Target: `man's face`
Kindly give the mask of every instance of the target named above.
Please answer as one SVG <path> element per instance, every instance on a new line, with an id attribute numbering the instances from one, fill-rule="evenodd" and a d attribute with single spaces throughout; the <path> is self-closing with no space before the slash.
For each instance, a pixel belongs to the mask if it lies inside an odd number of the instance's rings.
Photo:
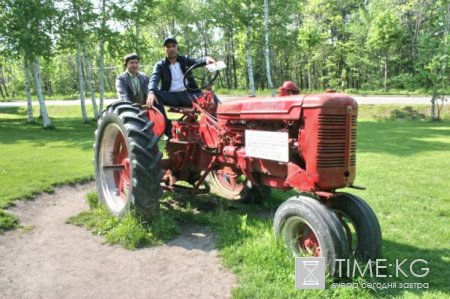
<path id="1" fill-rule="evenodd" d="M 134 74 L 138 72 L 139 68 L 139 60 L 135 59 L 134 59 L 127 61 L 127 69 L 130 73 Z"/>
<path id="2" fill-rule="evenodd" d="M 170 41 L 166 43 L 164 47 L 164 51 L 167 57 L 167 58 L 171 59 L 172 58 L 176 58 L 178 54 L 178 47 L 177 43 Z"/>

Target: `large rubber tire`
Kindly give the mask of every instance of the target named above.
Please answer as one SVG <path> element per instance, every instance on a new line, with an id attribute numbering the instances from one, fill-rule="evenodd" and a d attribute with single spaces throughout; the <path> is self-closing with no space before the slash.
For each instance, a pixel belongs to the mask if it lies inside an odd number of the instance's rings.
<path id="1" fill-rule="evenodd" d="M 227 199 L 234 200 L 239 200 L 245 203 L 261 203 L 267 197 L 271 195 L 271 188 L 266 186 L 252 186 L 251 182 L 246 179 L 239 179 L 235 187 L 230 184 L 230 179 L 223 173 L 219 170 L 215 169 L 216 170 L 212 170 L 208 176 L 208 180 L 214 192 L 223 197 Z"/>
<path id="2" fill-rule="evenodd" d="M 277 210 L 274 217 L 274 233 L 292 253 L 296 256 L 309 256 L 307 255 L 326 257 L 326 269 L 331 276 L 335 276 L 339 270 L 339 264 L 345 263 L 337 263 L 337 259 L 347 259 L 348 257 L 345 234 L 337 217 L 332 211 L 315 199 L 305 196 L 294 196 L 285 201 Z"/>
<path id="3" fill-rule="evenodd" d="M 346 193 L 339 193 L 331 199 L 330 208 L 335 211 L 343 226 L 346 232 L 348 248 L 351 256 L 363 261 L 374 260 L 381 257 L 382 241 L 382 234 L 378 220 L 374 212 L 366 202 L 360 198 L 354 195 Z"/>
<path id="4" fill-rule="evenodd" d="M 151 129 L 153 124 L 148 118 L 146 113 L 140 109 L 138 105 L 121 101 L 112 104 L 106 108 L 98 122 L 98 127 L 95 133 L 95 142 L 94 146 L 95 154 L 95 174 L 98 193 L 101 200 L 112 214 L 116 216 L 121 216 L 127 213 L 130 209 L 134 209 L 137 214 L 146 218 L 154 216 L 159 211 L 159 199 L 162 195 L 162 190 L 160 182 L 163 175 L 160 165 L 162 154 L 159 150 L 158 145 L 159 137 L 154 135 Z"/>

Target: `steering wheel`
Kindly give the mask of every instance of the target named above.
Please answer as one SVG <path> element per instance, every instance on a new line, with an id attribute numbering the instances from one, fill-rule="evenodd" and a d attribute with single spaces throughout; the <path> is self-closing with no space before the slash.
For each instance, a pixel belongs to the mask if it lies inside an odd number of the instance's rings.
<path id="1" fill-rule="evenodd" d="M 211 73 L 207 70 L 203 72 L 204 73 L 200 76 L 195 76 L 192 71 L 194 69 L 200 67 L 202 63 L 199 63 L 192 65 L 185 73 L 183 77 L 183 83 L 185 87 L 188 91 L 197 91 L 197 89 L 189 87 L 188 84 L 188 77 L 190 73 L 194 79 L 200 80 L 201 84 L 199 89 L 205 89 L 213 84 L 217 78 L 219 74 L 219 70 Z"/>

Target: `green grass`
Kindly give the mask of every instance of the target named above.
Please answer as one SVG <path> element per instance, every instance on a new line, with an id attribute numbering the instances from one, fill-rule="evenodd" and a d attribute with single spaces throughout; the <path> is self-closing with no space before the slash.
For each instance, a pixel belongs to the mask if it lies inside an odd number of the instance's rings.
<path id="1" fill-rule="evenodd" d="M 78 92 L 73 94 L 57 95 L 48 96 L 48 95 L 45 96 L 45 100 L 75 100 L 79 100 L 79 96 Z M 26 96 L 23 94 L 19 94 L 14 97 L 2 98 L 0 98 L 0 102 L 24 101 L 26 101 Z M 116 92 L 105 92 L 104 97 L 106 99 L 115 99 L 117 96 Z M 89 102 L 91 101 L 89 93 L 85 98 L 86 101 Z M 37 102 L 38 101 L 36 96 L 32 96 L 32 100 L 33 102 Z M 98 102 L 100 97 L 99 93 L 96 93 L 97 104 Z"/>
<path id="2" fill-rule="evenodd" d="M 430 290 L 393 289 L 389 290 L 346 289 L 342 288 L 319 291 L 303 291 L 294 289 L 294 264 L 273 237 L 271 220 L 276 207 L 294 193 L 275 192 L 263 205 L 243 205 L 218 198 L 215 194 L 192 197 L 167 194 L 162 201 L 162 206 L 165 223 L 159 225 L 160 229 L 183 222 L 191 222 L 209 226 L 216 234 L 216 242 L 225 265 L 236 273 L 239 283 L 232 293 L 237 298 L 279 298 L 330 297 L 361 298 L 372 297 L 441 298 L 450 297 L 448 278 L 450 263 L 450 202 L 448 183 L 450 175 L 450 125 L 448 104 L 443 113 L 445 121 L 433 123 L 420 114 L 429 115 L 428 106 L 414 106 L 414 109 L 389 105 L 377 106 L 361 105 L 358 128 L 357 185 L 367 186 L 367 191 L 345 190 L 364 198 L 378 215 L 383 234 L 383 257 L 389 260 L 422 258 L 429 261 L 430 274 L 423 278 L 405 278 L 379 279 L 380 282 L 430 282 Z M 0 110 L 0 154 L 4 157 L 0 161 L 0 180 L 2 187 L 0 202 L 2 207 L 8 206 L 13 198 L 29 197 L 36 192 L 51 190 L 53 185 L 91 178 L 93 173 L 92 158 L 93 132 L 96 124 L 83 125 L 79 116 L 79 108 L 51 107 L 50 113 L 54 118 L 56 129 L 45 131 L 38 125 L 28 125 L 24 123 L 25 115 L 23 110 Z M 107 242 L 123 244 L 134 243 L 136 247 L 161 242 L 171 235 L 170 231 L 157 233 L 158 228 L 132 219 L 122 224 L 117 233 L 112 233 L 120 221 L 110 217 L 101 209 L 95 207 L 95 199 L 90 199 L 93 209 L 70 220 L 90 227 L 94 231 L 99 226 Z M 0 213 L 0 223 L 15 220 Z M 154 241 L 148 241 L 149 235 L 150 231 Z M 144 233 L 130 234 L 136 230 Z M 107 239 L 108 232 L 114 237 Z M 328 286 L 333 281 L 327 279 Z"/>
<path id="3" fill-rule="evenodd" d="M 95 234 L 104 236 L 107 243 L 112 244 L 118 244 L 127 249 L 136 249 L 142 247 L 161 244 L 170 239 L 178 233 L 178 227 L 172 218 L 166 216 L 164 211 L 157 217 L 148 222 L 143 220 L 131 213 L 119 219 L 110 215 L 104 206 L 98 204 L 98 196 L 94 193 L 89 193 L 88 198 L 90 209 L 68 219 L 67 223 L 85 227 L 90 230 Z"/>
<path id="4" fill-rule="evenodd" d="M 97 123 L 93 120 L 88 124 L 82 124 L 79 107 L 65 107 L 49 106 L 48 111 L 56 128 L 52 130 L 44 130 L 39 119 L 33 124 L 26 124 L 26 111 L 22 108 L 16 108 L 0 109 L 0 167 L 0 209 L 7 208 L 15 198 L 31 198 L 36 194 L 43 191 L 52 192 L 55 186 L 65 184 L 85 181 L 93 178 L 93 168 L 92 164 L 93 154 L 92 146 L 94 139 L 94 131 Z M 1 221 L 0 230 L 9 228 L 15 223 Z M 35 116 L 39 114 L 36 110 Z"/>

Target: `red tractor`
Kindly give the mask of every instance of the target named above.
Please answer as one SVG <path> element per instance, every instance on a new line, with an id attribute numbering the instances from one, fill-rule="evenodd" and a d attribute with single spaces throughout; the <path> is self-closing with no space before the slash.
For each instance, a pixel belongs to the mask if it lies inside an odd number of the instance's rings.
<path id="1" fill-rule="evenodd" d="M 355 187 L 357 104 L 354 99 L 346 95 L 333 92 L 307 95 L 295 95 L 273 98 L 261 98 L 257 97 L 229 100 L 216 106 L 210 87 L 217 76 L 210 80 L 207 75 L 201 76 L 203 94 L 193 102 L 193 107 L 168 109 L 180 114 L 180 119 L 173 121 L 172 138 L 166 142 L 167 160 L 163 156 L 157 145 L 164 128 L 164 120 L 157 110 L 143 108 L 139 105 L 126 102 L 116 102 L 108 106 L 99 120 L 95 138 L 95 171 L 98 191 L 101 199 L 112 214 L 121 216 L 131 208 L 149 217 L 158 212 L 162 190 L 195 194 L 210 192 L 208 181 L 219 195 L 227 198 L 260 201 L 270 194 L 271 189 L 288 190 L 295 189 L 302 193 L 286 200 L 277 210 L 274 217 L 274 232 L 295 255 L 325 256 L 328 272 L 334 276 L 338 270 L 337 259 L 357 258 L 365 261 L 379 258 L 381 254 L 381 231 L 376 215 L 366 202 L 352 194 L 335 191 L 340 188 Z"/>

